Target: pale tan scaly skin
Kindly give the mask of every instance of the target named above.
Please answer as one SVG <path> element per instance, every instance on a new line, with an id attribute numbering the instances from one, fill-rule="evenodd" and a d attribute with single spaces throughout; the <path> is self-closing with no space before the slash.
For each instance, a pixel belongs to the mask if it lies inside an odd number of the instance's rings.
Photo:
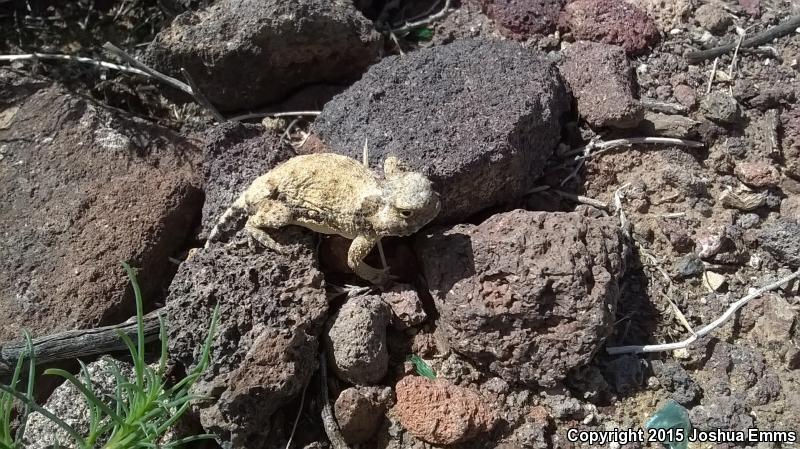
<path id="1" fill-rule="evenodd" d="M 394 156 L 388 156 L 384 163 L 384 176 L 380 177 L 367 167 L 348 157 L 330 153 L 318 153 L 291 158 L 255 180 L 220 220 L 220 225 L 234 216 L 237 210 L 245 212 L 248 217 L 245 228 L 253 238 L 266 247 L 280 250 L 264 229 L 275 229 L 290 225 L 297 225 L 325 234 L 336 234 L 353 240 L 348 252 L 347 264 L 360 277 L 375 284 L 382 285 L 389 279 L 386 272 L 367 265 L 363 260 L 381 237 L 411 235 L 435 218 L 440 208 L 439 195 L 433 191 L 431 182 L 422 174 L 405 170 Z M 217 240 L 220 227 L 219 223 L 210 233 L 208 242 Z"/>

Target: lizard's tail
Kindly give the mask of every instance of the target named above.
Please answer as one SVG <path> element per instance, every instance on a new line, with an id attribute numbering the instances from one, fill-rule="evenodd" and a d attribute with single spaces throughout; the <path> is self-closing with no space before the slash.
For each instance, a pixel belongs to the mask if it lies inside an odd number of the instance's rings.
<path id="1" fill-rule="evenodd" d="M 224 212 L 210 232 L 206 241 L 205 246 L 207 248 L 214 242 L 220 239 L 223 233 L 233 230 L 238 230 L 242 225 L 242 221 L 247 218 L 246 209 L 246 204 L 244 200 L 244 195 L 242 195 Z"/>

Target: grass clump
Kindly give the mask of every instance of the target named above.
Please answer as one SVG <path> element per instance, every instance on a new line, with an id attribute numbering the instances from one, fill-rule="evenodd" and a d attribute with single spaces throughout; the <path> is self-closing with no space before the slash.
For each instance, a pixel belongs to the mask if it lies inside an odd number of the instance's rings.
<path id="1" fill-rule="evenodd" d="M 169 386 L 165 376 L 168 352 L 166 330 L 163 320 L 159 317 L 161 349 L 157 366 L 149 366 L 145 360 L 144 316 L 141 291 L 133 269 L 126 263 L 122 263 L 134 289 L 137 318 L 137 338 L 135 343 L 127 334 L 119 333 L 129 350 L 135 375 L 133 381 L 122 375 L 118 365 L 112 361 L 110 371 L 115 381 L 114 395 L 109 404 L 100 399 L 94 389 L 88 370 L 82 361 L 80 373 L 76 376 L 62 369 L 47 369 L 43 374 L 63 377 L 78 389 L 88 405 L 89 413 L 88 432 L 84 436 L 74 428 L 36 403 L 33 397 L 33 382 L 35 371 L 33 347 L 28 337 L 27 357 L 29 361 L 28 384 L 26 391 L 20 392 L 17 388 L 23 364 L 23 356 L 19 359 L 10 385 L 0 385 L 0 449 L 22 449 L 24 424 L 30 411 L 37 411 L 69 434 L 75 446 L 82 449 L 93 449 L 176 448 L 197 440 L 215 438 L 209 434 L 196 435 L 161 444 L 160 439 L 185 412 L 196 397 L 190 394 L 190 389 L 209 365 L 210 351 L 218 320 L 218 309 L 214 310 L 209 330 L 202 347 L 200 359 L 192 371 L 174 385 Z M 17 432 L 12 436 L 11 423 L 15 399 L 23 403 L 24 407 Z"/>

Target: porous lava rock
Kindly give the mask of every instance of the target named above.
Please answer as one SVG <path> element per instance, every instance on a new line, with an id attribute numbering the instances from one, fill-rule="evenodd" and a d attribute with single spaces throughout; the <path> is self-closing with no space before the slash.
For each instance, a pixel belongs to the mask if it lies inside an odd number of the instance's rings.
<path id="1" fill-rule="evenodd" d="M 357 78 L 379 55 L 381 39 L 371 23 L 349 1 L 311 0 L 221 0 L 204 9 L 183 13 L 157 35 L 146 51 L 145 60 L 154 68 L 182 79 L 180 69 L 185 68 L 195 81 L 200 91 L 221 111 L 249 108 L 280 100 L 297 88 L 313 83 L 342 81 Z"/>
<path id="2" fill-rule="evenodd" d="M 227 122 L 216 125 L 205 131 L 201 137 L 205 162 L 203 167 L 204 179 L 205 202 L 203 206 L 203 213 L 201 237 L 205 237 L 217 223 L 221 216 L 256 178 L 295 155 L 290 145 L 282 141 L 275 133 L 267 132 L 263 126 L 233 122 Z"/>
<path id="3" fill-rule="evenodd" d="M 371 439 L 384 420 L 384 414 L 391 401 L 393 391 L 388 387 L 369 387 L 357 386 L 343 390 L 339 395 L 334 404 L 334 411 L 337 423 L 341 429 L 342 435 L 348 444 L 355 444 L 364 443 Z"/>
<path id="4" fill-rule="evenodd" d="M 227 244 L 217 243 L 196 252 L 181 265 L 170 287 L 167 305 L 170 357 L 179 365 L 190 371 L 198 361 L 202 344 L 206 337 L 214 308 L 219 307 L 219 324 L 211 352 L 210 365 L 191 392 L 210 399 L 197 401 L 195 405 L 203 428 L 217 435 L 224 448 L 250 448 L 254 441 L 269 441 L 272 413 L 296 398 L 317 368 L 319 339 L 328 309 L 322 273 L 318 271 L 312 233 L 297 227 L 288 227 L 272 236 L 281 247 L 280 253 L 250 245 L 242 230 Z"/>
<path id="5" fill-rule="evenodd" d="M 484 6 L 487 15 L 500 25 L 501 31 L 513 37 L 524 38 L 538 34 L 547 34 L 553 32 L 558 22 L 558 16 L 567 0 L 484 0 Z"/>
<path id="6" fill-rule="evenodd" d="M 439 445 L 453 444 L 467 441 L 492 429 L 496 422 L 496 412 L 488 408 L 486 399 L 475 391 L 454 385 L 443 379 L 432 380 L 419 376 L 406 376 L 395 385 L 397 401 L 393 411 L 403 427 L 416 437 L 429 443 Z"/>
<path id="7" fill-rule="evenodd" d="M 36 336 L 69 329 L 86 328 L 126 320 L 134 310 L 132 289 L 119 261 L 128 261 L 133 267 L 140 267 L 139 279 L 146 302 L 158 299 L 176 268 L 168 259 L 180 251 L 202 207 L 200 152 L 193 143 L 172 131 L 90 101 L 55 84 L 26 78 L 11 71 L 0 70 L 1 116 L 5 117 L 0 136 L 0 260 L 0 341 L 18 340 L 24 328 Z"/>
<path id="8" fill-rule="evenodd" d="M 569 46 L 563 51 L 564 59 L 559 67 L 576 100 L 578 112 L 591 126 L 602 127 L 630 128 L 637 126 L 644 116 L 644 109 L 634 95 L 637 90 L 632 70 L 624 51 L 620 46 L 582 41 Z"/>
<path id="9" fill-rule="evenodd" d="M 771 223 L 763 227 L 759 234 L 759 239 L 760 247 L 766 251 L 775 258 L 778 262 L 788 264 L 791 268 L 796 268 L 800 267 L 800 222 L 787 219 L 782 219 Z"/>
<path id="10" fill-rule="evenodd" d="M 800 179 L 800 107 L 795 107 L 785 110 L 781 115 L 782 132 L 781 134 L 784 157 L 786 162 L 787 174 L 797 179 Z"/>
<path id="11" fill-rule="evenodd" d="M 660 35 L 655 22 L 639 7 L 623 0 L 576 0 L 567 4 L 559 17 L 559 27 L 571 31 L 576 39 L 619 45 L 630 55 L 637 55 L 645 52 L 647 48 L 659 41 Z"/>
<path id="12" fill-rule="evenodd" d="M 440 317 L 439 328 L 453 349 L 487 368 L 509 382 L 543 386 L 551 386 L 562 380 L 570 369 L 586 364 L 611 332 L 619 290 L 618 283 L 624 271 L 621 234 L 612 218 L 591 218 L 580 213 L 550 213 L 515 210 L 495 215 L 478 225 L 462 224 L 448 228 L 436 227 L 417 238 L 417 250 Z"/>
<path id="13" fill-rule="evenodd" d="M 354 384 L 368 385 L 377 383 L 386 375 L 389 357 L 386 341 L 386 329 L 391 319 L 391 309 L 378 296 L 368 295 L 348 299 L 336 313 L 329 320 L 325 342 L 336 374 L 341 379 Z"/>
<path id="14" fill-rule="evenodd" d="M 442 209 L 437 219 L 440 223 L 457 221 L 488 207 L 506 202 L 527 192 L 544 169 L 544 163 L 559 141 L 561 115 L 569 109 L 569 102 L 563 82 L 555 67 L 541 54 L 514 42 L 465 39 L 446 45 L 416 51 L 401 57 L 388 57 L 371 67 L 361 79 L 326 105 L 312 127 L 334 152 L 360 159 L 365 140 L 369 143 L 370 166 L 379 170 L 387 154 L 395 154 L 411 168 L 429 174 L 441 198 Z"/>

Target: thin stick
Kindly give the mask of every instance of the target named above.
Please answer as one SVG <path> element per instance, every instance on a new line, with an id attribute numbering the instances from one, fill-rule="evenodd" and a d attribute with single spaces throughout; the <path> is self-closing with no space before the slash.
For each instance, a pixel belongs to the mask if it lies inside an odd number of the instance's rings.
<path id="1" fill-rule="evenodd" d="M 734 70 L 737 62 L 737 58 L 741 44 L 744 39 L 746 32 L 745 32 L 740 36 L 734 51 L 728 74 L 730 79 L 733 80 Z"/>
<path id="2" fill-rule="evenodd" d="M 324 350 L 322 350 L 319 357 L 321 386 L 320 391 L 320 401 L 322 405 L 321 416 L 325 432 L 331 444 L 334 449 L 349 449 L 343 437 L 336 421 L 328 398 L 327 377 L 327 361 Z"/>
<path id="3" fill-rule="evenodd" d="M 321 111 L 292 111 L 288 112 L 256 112 L 239 115 L 228 119 L 230 121 L 241 121 L 251 119 L 261 118 L 268 117 L 275 117 L 302 116 L 317 116 L 321 114 Z"/>
<path id="4" fill-rule="evenodd" d="M 214 118 L 220 123 L 226 122 L 225 118 L 201 92 L 189 73 L 185 68 L 180 68 L 181 73 L 187 81 L 190 87 L 193 96 L 196 102 L 202 106 L 211 113 Z"/>
<path id="5" fill-rule="evenodd" d="M 768 44 L 772 40 L 792 33 L 796 28 L 800 27 L 800 15 L 789 16 L 783 23 L 756 34 L 752 37 L 742 41 L 740 47 L 745 48 Z M 705 50 L 687 53 L 686 58 L 689 63 L 696 63 L 708 59 L 721 56 L 736 48 L 736 43 L 730 43 L 728 44 Z"/>
<path id="6" fill-rule="evenodd" d="M 684 114 L 688 111 L 688 107 L 678 103 L 665 102 L 649 98 L 643 98 L 639 101 L 645 108 L 651 111 L 669 114 Z"/>
<path id="7" fill-rule="evenodd" d="M 576 202 L 589 205 L 603 210 L 608 210 L 608 205 L 605 203 L 596 199 L 559 190 L 555 189 L 549 189 L 554 193 L 563 198 Z"/>
<path id="8" fill-rule="evenodd" d="M 34 60 L 40 59 L 43 60 L 63 60 L 92 65 L 148 77 L 151 76 L 147 73 L 138 69 L 108 62 L 95 60 L 90 58 L 59 54 L 34 53 L 29 54 L 7 55 L 0 55 L 0 61 L 11 61 Z"/>
<path id="9" fill-rule="evenodd" d="M 194 96 L 191 86 L 179 80 L 161 73 L 140 62 L 108 41 L 103 45 L 103 49 L 119 57 L 131 65 L 148 74 L 148 75 L 174 87 L 190 95 Z"/>
<path id="10" fill-rule="evenodd" d="M 712 322 L 695 332 L 695 334 L 680 342 L 650 345 L 637 345 L 610 347 L 606 349 L 608 353 L 612 355 L 628 353 L 646 353 L 670 351 L 687 347 L 700 338 L 710 333 L 730 318 L 733 314 L 750 301 L 760 296 L 765 293 L 776 289 L 800 276 L 800 270 L 799 270 L 777 281 L 756 290 L 735 302 L 731 304 L 728 308 L 722 315 Z"/>
<path id="11" fill-rule="evenodd" d="M 419 21 L 411 22 L 407 22 L 401 27 L 388 30 L 389 32 L 397 34 L 406 32 L 411 30 L 431 23 L 445 16 L 449 11 L 451 0 L 445 0 L 444 7 L 439 12 Z"/>
<path id="12" fill-rule="evenodd" d="M 305 384 L 305 385 L 302 391 L 300 405 L 297 414 L 295 418 L 290 436 L 284 449 L 289 449 L 296 431 L 299 421 L 302 412 L 306 394 L 307 389 L 310 383 L 310 381 Z"/>
<path id="13" fill-rule="evenodd" d="M 711 92 L 713 83 L 714 82 L 717 66 L 718 66 L 719 58 L 717 57 L 714 61 L 712 66 L 707 85 L 706 92 L 704 93 L 708 94 Z"/>
<path id="14" fill-rule="evenodd" d="M 282 134 L 280 140 L 283 141 L 287 139 L 295 125 L 303 118 L 301 117 L 297 117 L 291 121 L 285 130 Z"/>
<path id="15" fill-rule="evenodd" d="M 617 147 L 638 144 L 658 144 L 675 145 L 700 148 L 705 145 L 701 142 L 676 138 L 654 137 L 636 137 L 630 138 L 617 139 L 609 141 L 592 143 L 592 145 L 599 150 L 595 154 L 600 151 L 608 150 Z M 564 156 L 571 156 L 584 153 L 586 146 L 583 146 L 564 153 Z"/>

